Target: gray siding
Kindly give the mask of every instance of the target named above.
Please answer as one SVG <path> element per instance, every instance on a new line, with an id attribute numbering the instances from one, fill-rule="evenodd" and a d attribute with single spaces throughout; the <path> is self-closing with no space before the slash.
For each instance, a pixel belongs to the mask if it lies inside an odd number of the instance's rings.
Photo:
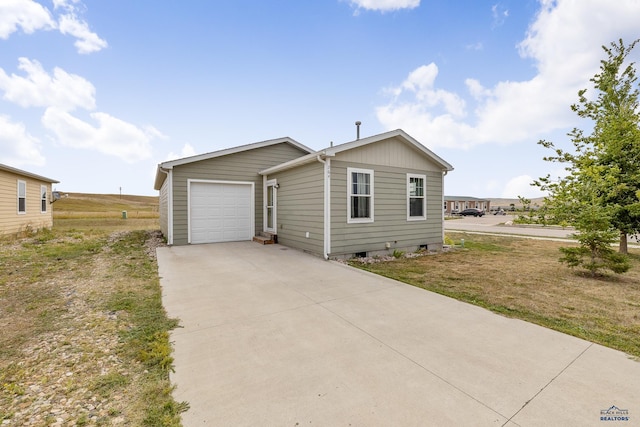
<path id="1" fill-rule="evenodd" d="M 253 182 L 255 183 L 255 220 L 256 230 L 262 230 L 263 207 L 263 194 L 262 177 L 258 172 L 269 167 L 297 158 L 307 153 L 300 150 L 287 143 L 282 143 L 274 145 L 249 150 L 173 167 L 173 244 L 178 245 L 188 244 L 188 206 L 187 179 L 196 179 Z"/>
<path id="2" fill-rule="evenodd" d="M 169 238 L 168 231 L 168 218 L 169 196 L 169 191 L 170 179 L 166 178 L 160 190 L 159 195 L 159 217 L 160 229 L 167 240 Z"/>
<path id="3" fill-rule="evenodd" d="M 423 171 L 441 172 L 441 166 L 425 156 L 420 150 L 403 142 L 400 138 L 396 137 L 381 141 L 339 153 L 336 157 L 336 160 L 353 163 L 364 164 L 370 164 L 418 170 Z"/>
<path id="4" fill-rule="evenodd" d="M 279 186 L 277 193 L 277 225 L 278 243 L 319 255 L 323 255 L 324 219 L 324 193 L 323 164 L 316 162 L 271 175 L 267 179 L 276 179 Z M 309 238 L 305 237 L 308 231 Z"/>
<path id="5" fill-rule="evenodd" d="M 331 255 L 336 257 L 349 256 L 357 252 L 380 253 L 392 253 L 394 249 L 407 250 L 415 250 L 421 245 L 426 245 L 431 248 L 439 248 L 442 244 L 442 172 L 422 169 L 410 169 L 370 164 L 356 164 L 333 160 L 331 171 L 331 209 L 332 215 L 331 246 Z M 356 167 L 374 170 L 374 223 L 347 224 L 347 167 Z M 407 221 L 407 173 L 426 174 L 427 219 L 423 221 Z M 386 250 L 385 245 L 388 241 L 392 249 Z"/>

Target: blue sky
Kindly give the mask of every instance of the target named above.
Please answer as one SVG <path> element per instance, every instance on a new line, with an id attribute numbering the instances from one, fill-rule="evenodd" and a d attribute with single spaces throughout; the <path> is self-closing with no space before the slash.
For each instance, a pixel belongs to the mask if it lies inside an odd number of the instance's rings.
<path id="1" fill-rule="evenodd" d="M 445 194 L 484 197 L 539 196 L 529 183 L 538 176 L 562 174 L 559 166 L 542 161 L 546 151 L 535 143 L 540 139 L 551 140 L 570 148 L 566 133 L 574 126 L 587 130 L 589 125 L 569 110 L 579 89 L 586 88 L 604 56 L 601 46 L 622 38 L 628 42 L 640 37 L 640 3 L 636 0 L 459 0 L 215 0 L 162 1 L 154 0 L 0 0 L 0 162 L 62 181 L 56 187 L 59 191 L 151 195 L 156 165 L 167 160 L 285 136 L 316 150 L 355 139 L 355 121 L 362 121 L 361 137 L 401 128 L 455 167 L 445 180 Z"/>

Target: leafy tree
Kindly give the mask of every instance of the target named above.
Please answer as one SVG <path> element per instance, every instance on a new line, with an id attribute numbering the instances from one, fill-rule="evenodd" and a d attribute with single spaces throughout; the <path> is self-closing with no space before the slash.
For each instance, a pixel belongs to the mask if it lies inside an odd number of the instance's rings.
<path id="1" fill-rule="evenodd" d="M 589 135 L 575 127 L 569 134 L 574 146 L 573 152 L 557 149 L 551 141 L 539 141 L 542 146 L 554 150 L 555 155 L 543 158 L 548 161 L 566 164 L 567 175 L 553 182 L 548 175 L 533 183 L 550 194 L 545 201 L 544 213 L 546 220 L 557 223 L 574 225 L 579 232 L 578 238 L 582 247 L 575 250 L 563 249 L 564 256 L 562 260 L 573 266 L 581 265 L 593 272 L 601 268 L 608 268 L 615 272 L 625 272 L 625 257 L 613 256 L 610 245 L 617 235 L 620 239 L 620 253 L 627 254 L 627 235 L 638 233 L 640 229 L 640 113 L 638 107 L 639 92 L 636 82 L 634 63 L 624 66 L 629 54 L 639 40 L 626 47 L 622 40 L 608 47 L 602 46 L 608 58 L 601 61 L 600 72 L 591 79 L 598 95 L 595 99 L 587 99 L 587 89 L 579 91 L 579 102 L 570 107 L 582 118 L 590 119 L 594 127 Z"/>

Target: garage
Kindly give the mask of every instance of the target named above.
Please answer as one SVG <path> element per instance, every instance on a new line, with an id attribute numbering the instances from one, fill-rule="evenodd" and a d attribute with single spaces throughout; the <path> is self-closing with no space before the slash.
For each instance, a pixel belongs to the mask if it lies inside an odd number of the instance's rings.
<path id="1" fill-rule="evenodd" d="M 239 241 L 251 240 L 254 234 L 254 183 L 247 182 L 203 181 L 189 180 L 189 242 L 193 244 Z"/>

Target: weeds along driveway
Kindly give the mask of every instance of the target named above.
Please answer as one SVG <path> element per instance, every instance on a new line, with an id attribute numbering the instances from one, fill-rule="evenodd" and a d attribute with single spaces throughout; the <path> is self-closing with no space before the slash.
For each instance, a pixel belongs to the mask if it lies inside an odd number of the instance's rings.
<path id="1" fill-rule="evenodd" d="M 489 311 L 334 262 L 329 262 L 279 245 L 265 246 L 246 242 L 236 243 L 157 248 L 164 304 L 170 317 L 179 317 L 182 327 L 171 333 L 175 348 L 174 399 L 189 402 L 191 409 L 182 416 L 184 425 L 284 426 L 288 425 L 367 426 L 553 425 L 574 426 L 601 425 L 601 411 L 616 406 L 637 420 L 640 415 L 640 365 L 622 353 L 528 323 L 499 316 Z"/>

